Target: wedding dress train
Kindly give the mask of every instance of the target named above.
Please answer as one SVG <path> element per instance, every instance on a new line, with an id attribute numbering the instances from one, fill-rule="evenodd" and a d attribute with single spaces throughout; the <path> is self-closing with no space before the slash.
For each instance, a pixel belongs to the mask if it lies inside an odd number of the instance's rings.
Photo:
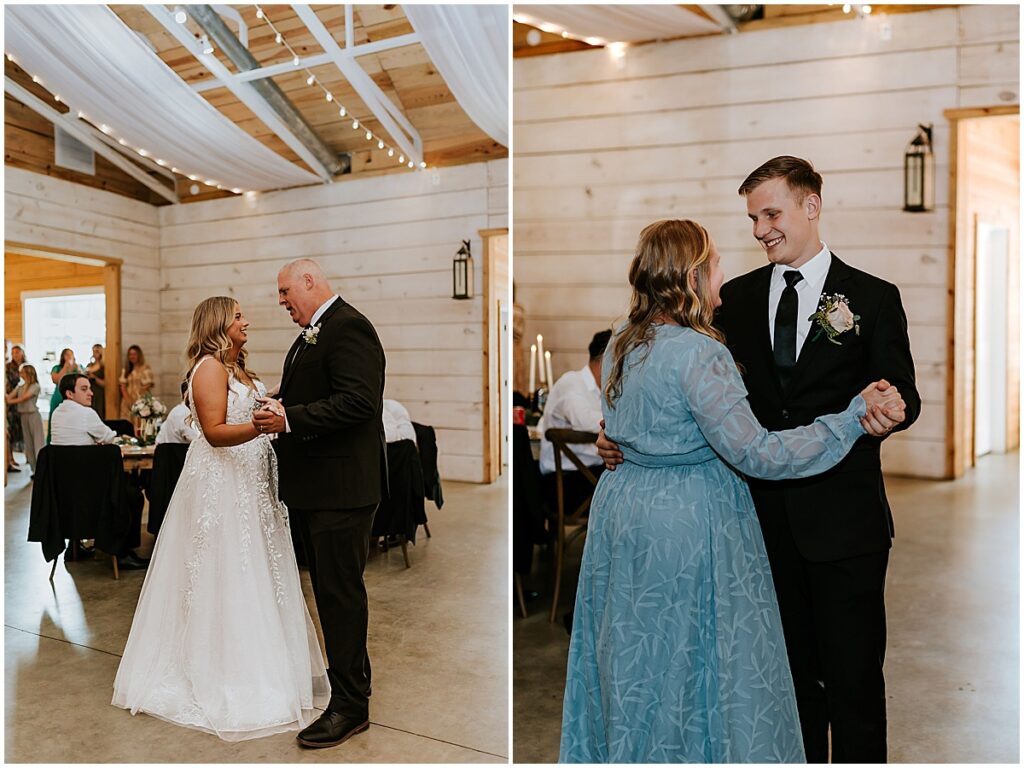
<path id="1" fill-rule="evenodd" d="M 276 456 L 266 435 L 234 447 L 213 447 L 201 434 L 191 445 L 156 544 L 114 686 L 113 705 L 214 734 L 232 742 L 305 727 L 318 714 L 313 705 L 326 703 L 330 690 L 321 651 L 301 588 L 285 505 L 278 500 Z M 231 376 L 226 423 L 239 424 L 249 421 L 257 392 Z M 189 386 L 193 421 L 200 428 Z M 260 396 L 266 392 L 262 384 L 255 382 Z"/>

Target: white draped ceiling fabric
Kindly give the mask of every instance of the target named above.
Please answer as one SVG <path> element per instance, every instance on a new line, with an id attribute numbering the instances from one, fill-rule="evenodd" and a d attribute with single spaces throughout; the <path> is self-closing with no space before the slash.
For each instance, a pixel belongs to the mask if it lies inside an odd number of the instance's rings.
<path id="1" fill-rule="evenodd" d="M 407 4 L 402 7 L 414 29 L 419 35 L 426 52 L 461 107 L 475 124 L 497 142 L 505 147 L 509 146 L 508 109 L 508 54 L 510 43 L 510 25 L 507 5 L 419 5 Z"/>
<path id="2" fill-rule="evenodd" d="M 544 23 L 556 26 L 578 39 L 595 38 L 610 42 L 639 42 L 720 32 L 720 25 L 676 5 L 520 5 L 515 7 L 514 16 L 534 26 Z"/>
<path id="3" fill-rule="evenodd" d="M 319 183 L 321 179 L 281 157 L 241 129 L 195 92 L 105 5 L 9 5 L 5 7 L 5 50 L 31 75 L 37 76 L 45 87 L 75 111 L 82 111 L 94 125 L 107 124 L 111 134 L 186 174 L 212 180 L 225 187 L 260 191 Z"/>

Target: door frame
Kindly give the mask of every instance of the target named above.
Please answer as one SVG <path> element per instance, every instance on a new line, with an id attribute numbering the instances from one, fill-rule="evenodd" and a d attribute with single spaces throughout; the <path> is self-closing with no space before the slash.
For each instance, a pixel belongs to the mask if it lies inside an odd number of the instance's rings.
<path id="1" fill-rule="evenodd" d="M 951 479 L 960 478 L 968 467 L 974 466 L 974 388 L 968 379 L 975 374 L 970 357 L 974 352 L 975 318 L 975 276 L 974 228 L 962 199 L 957 194 L 957 182 L 966 170 L 967 155 L 959 151 L 966 120 L 988 117 L 1020 115 L 1020 105 L 1000 105 L 996 106 L 944 110 L 944 115 L 950 124 L 949 217 L 946 368 L 946 427 L 945 434 L 946 456 L 944 477 Z M 1008 440 L 1008 446 L 1017 442 Z"/>
<path id="2" fill-rule="evenodd" d="M 483 483 L 493 483 L 501 473 L 501 425 L 508 412 L 501 396 L 500 362 L 501 326 L 498 305 L 499 301 L 509 304 L 510 283 L 503 287 L 499 285 L 495 267 L 496 253 L 492 245 L 494 236 L 509 236 L 509 229 L 505 227 L 479 230 L 483 245 L 483 335 Z M 508 273 L 512 266 L 509 261 Z"/>
<path id="3" fill-rule="evenodd" d="M 104 352 L 104 359 L 108 383 L 105 389 L 105 399 L 106 413 L 115 418 L 120 408 L 120 386 L 110 386 L 109 378 L 119 376 L 122 341 L 121 316 L 121 272 L 123 261 L 117 258 L 41 245 L 5 240 L 5 252 L 19 255 L 98 266 L 103 268 L 103 284 L 106 308 L 105 313 L 106 332 Z"/>

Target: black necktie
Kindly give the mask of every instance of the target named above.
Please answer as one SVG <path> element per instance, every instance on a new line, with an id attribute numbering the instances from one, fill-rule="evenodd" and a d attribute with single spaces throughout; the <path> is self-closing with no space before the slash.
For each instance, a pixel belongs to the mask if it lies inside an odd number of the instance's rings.
<path id="1" fill-rule="evenodd" d="M 796 362 L 797 353 L 796 344 L 796 328 L 799 300 L 795 286 L 802 278 L 800 271 L 787 271 L 782 274 L 786 283 L 777 308 L 774 326 L 774 357 L 783 389 L 787 386 L 791 374 Z"/>

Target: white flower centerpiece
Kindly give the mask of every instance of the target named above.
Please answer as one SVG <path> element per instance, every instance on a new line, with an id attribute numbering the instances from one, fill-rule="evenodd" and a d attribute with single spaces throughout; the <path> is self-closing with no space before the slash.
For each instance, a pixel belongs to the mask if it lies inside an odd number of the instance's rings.
<path id="1" fill-rule="evenodd" d="M 140 442 L 144 445 L 150 445 L 154 443 L 162 421 L 167 413 L 167 408 L 163 403 L 156 399 L 148 392 L 132 404 L 130 411 L 132 415 L 140 419 L 140 427 L 139 432 Z"/>

